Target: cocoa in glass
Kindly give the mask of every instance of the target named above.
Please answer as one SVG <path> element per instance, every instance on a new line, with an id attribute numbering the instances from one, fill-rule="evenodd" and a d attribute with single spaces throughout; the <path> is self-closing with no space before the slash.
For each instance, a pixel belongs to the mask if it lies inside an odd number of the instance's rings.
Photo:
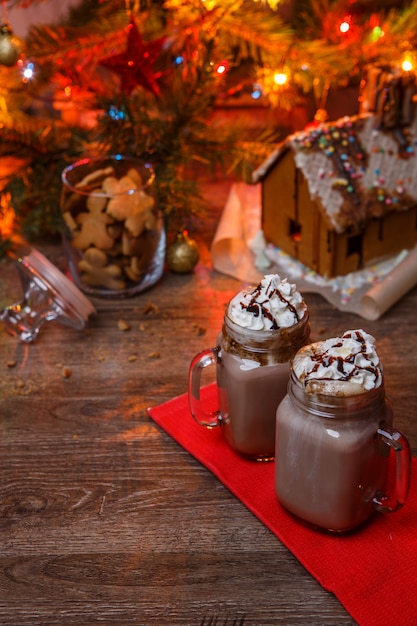
<path id="1" fill-rule="evenodd" d="M 256 287 L 245 290 L 236 295 L 227 306 L 222 331 L 218 337 L 216 347 L 207 349 L 197 355 L 191 363 L 189 375 L 189 401 L 191 413 L 198 423 L 209 428 L 221 426 L 226 440 L 233 449 L 247 458 L 258 460 L 273 460 L 275 453 L 275 423 L 276 409 L 286 392 L 290 370 L 290 361 L 300 347 L 308 342 L 310 329 L 307 307 L 295 287 L 276 275 L 269 275 Z M 201 376 L 204 367 L 215 364 L 219 407 L 214 413 L 207 412 L 200 399 Z"/>
<path id="2" fill-rule="evenodd" d="M 294 359 L 287 395 L 279 405 L 277 412 L 275 484 L 278 501 L 298 518 L 318 528 L 335 532 L 346 532 L 359 526 L 369 519 L 375 511 L 390 512 L 398 510 L 405 502 L 408 494 L 411 470 L 410 448 L 406 437 L 393 427 L 393 412 L 385 396 L 382 368 L 375 350 L 373 337 L 361 330 L 346 331 L 342 337 L 312 344 L 301 349 Z M 387 493 L 388 462 L 391 450 L 396 455 L 396 481 L 393 493 Z"/>

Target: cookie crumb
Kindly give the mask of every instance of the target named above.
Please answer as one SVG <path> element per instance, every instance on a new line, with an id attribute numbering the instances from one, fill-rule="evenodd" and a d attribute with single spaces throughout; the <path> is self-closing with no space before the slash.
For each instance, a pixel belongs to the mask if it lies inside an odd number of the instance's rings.
<path id="1" fill-rule="evenodd" d="M 160 352 L 156 351 L 154 351 L 147 356 L 152 359 L 159 359 L 161 355 L 160 356 Z"/>
<path id="2" fill-rule="evenodd" d="M 133 362 L 137 360 L 137 356 L 135 355 L 130 355 L 127 360 L 129 361 L 127 362 Z"/>
<path id="3" fill-rule="evenodd" d="M 25 382 L 21 379 L 20 379 L 16 381 L 16 386 L 18 389 L 22 389 L 25 385 Z"/>
<path id="4" fill-rule="evenodd" d="M 66 366 L 63 366 L 61 371 L 63 378 L 70 378 L 72 373 L 71 372 L 70 368 Z"/>
<path id="5" fill-rule="evenodd" d="M 122 319 L 118 320 L 118 326 L 119 330 L 124 331 L 128 331 L 131 329 L 131 325 L 129 323 Z"/>
<path id="6" fill-rule="evenodd" d="M 143 313 L 146 315 L 151 314 L 155 314 L 159 313 L 159 307 L 152 302 L 150 300 L 145 306 L 143 310 Z"/>
<path id="7" fill-rule="evenodd" d="M 9 368 L 14 368 L 17 364 L 18 363 L 14 360 L 10 360 L 6 362 L 6 366 Z"/>

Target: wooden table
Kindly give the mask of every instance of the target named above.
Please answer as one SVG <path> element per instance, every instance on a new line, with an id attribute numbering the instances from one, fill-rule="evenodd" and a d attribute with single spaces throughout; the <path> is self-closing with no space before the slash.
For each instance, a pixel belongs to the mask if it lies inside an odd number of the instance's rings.
<path id="1" fill-rule="evenodd" d="M 202 248 L 201 262 L 193 274 L 177 275 L 167 271 L 159 285 L 138 297 L 123 301 L 95 301 L 99 313 L 86 331 L 80 332 L 56 323 L 46 323 L 34 344 L 22 344 L 0 327 L 0 447 L 1 469 L 0 496 L 0 623 L 14 626 L 63 624 L 67 625 L 187 625 L 239 623 L 245 615 L 244 626 L 354 624 L 336 598 L 324 590 L 270 531 L 207 470 L 153 423 L 145 409 L 185 392 L 189 361 L 201 349 L 214 345 L 226 302 L 242 286 L 236 281 L 212 271 L 208 248 L 221 210 L 227 198 L 230 182 L 203 181 L 209 208 L 209 218 L 192 229 Z M 351 314 L 338 313 L 318 295 L 306 295 L 313 327 L 313 339 L 336 335 L 348 329 L 362 327 L 375 336 L 385 369 L 387 391 L 395 407 L 396 424 L 410 439 L 414 454 L 417 450 L 417 431 L 414 424 L 417 402 L 417 336 L 415 326 L 417 292 L 415 288 L 380 320 L 371 324 Z M 13 302 L 21 294 L 14 266 L 8 261 L 0 266 L 0 307 Z M 38 247 L 62 269 L 64 264 L 59 244 Z M 119 329 L 119 319 L 131 325 L 129 332 Z"/>

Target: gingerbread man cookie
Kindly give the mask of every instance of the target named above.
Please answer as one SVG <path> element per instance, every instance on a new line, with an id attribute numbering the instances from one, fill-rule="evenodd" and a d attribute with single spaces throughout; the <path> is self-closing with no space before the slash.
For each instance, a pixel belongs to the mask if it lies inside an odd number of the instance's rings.
<path id="1" fill-rule="evenodd" d="M 107 266 L 107 255 L 96 248 L 90 248 L 85 251 L 83 259 L 80 260 L 78 265 L 79 269 L 82 273 L 82 279 L 85 284 L 90 286 L 103 287 L 115 290 L 120 290 L 125 288 L 126 284 L 122 277 L 122 270 L 118 265 L 112 264 Z"/>
<path id="2" fill-rule="evenodd" d="M 150 230 L 156 226 L 156 219 L 153 213 L 154 203 L 154 199 L 139 189 L 138 192 L 134 194 L 134 202 L 131 207 L 131 212 L 125 221 L 125 227 L 134 237 L 138 237 L 145 229 Z"/>
<path id="3" fill-rule="evenodd" d="M 147 223 L 153 215 L 154 201 L 153 197 L 149 195 L 141 188 L 142 182 L 140 175 L 136 170 L 131 169 L 126 176 L 118 179 L 113 176 L 106 178 L 103 182 L 102 187 L 103 191 L 111 197 L 106 208 L 106 212 L 116 220 L 125 221 L 125 227 L 133 236 L 137 237 L 142 233 L 145 228 L 149 229 L 155 227 L 155 223 L 151 220 L 148 226 Z"/>
<path id="4" fill-rule="evenodd" d="M 125 176 L 118 180 L 113 177 L 107 178 L 103 183 L 103 191 L 110 196 L 106 211 L 112 217 L 116 220 L 125 220 L 133 211 L 136 201 L 135 199 L 138 192 L 136 185 L 130 177 Z"/>
<path id="5" fill-rule="evenodd" d="M 108 250 L 112 248 L 114 244 L 114 240 L 109 234 L 107 230 L 107 225 L 113 221 L 109 215 L 103 211 L 106 206 L 107 200 L 104 196 L 92 195 L 88 197 L 86 205 L 88 212 L 80 213 L 75 219 L 80 228 L 79 232 L 72 238 L 72 245 L 77 248 L 83 250 L 93 245 L 103 250 Z"/>

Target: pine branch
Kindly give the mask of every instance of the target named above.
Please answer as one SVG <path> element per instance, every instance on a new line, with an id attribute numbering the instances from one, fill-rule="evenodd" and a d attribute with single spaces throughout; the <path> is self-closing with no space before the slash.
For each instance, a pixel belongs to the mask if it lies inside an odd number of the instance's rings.
<path id="1" fill-rule="evenodd" d="M 359 79 L 362 66 L 371 61 L 393 60 L 416 45 L 417 21 L 417 0 L 389 8 L 397 3 L 381 0 L 349 2 L 348 7 L 364 25 L 371 11 L 380 13 L 385 36 L 374 42 L 368 30 L 358 39 L 348 37 L 344 43 L 337 28 L 348 0 L 298 0 L 293 19 L 288 23 L 264 4 L 250 0 L 223 0 L 215 4 L 198 0 L 139 0 L 134 4 L 140 8 L 134 16 L 144 40 L 148 42 L 165 35 L 167 43 L 153 67 L 162 93 L 158 98 L 138 85 L 129 96 L 120 91 L 120 77 L 99 65 L 104 58 L 126 50 L 128 15 L 125 0 L 82 0 L 60 24 L 33 27 L 27 39 L 26 58 L 34 61 L 36 77 L 27 89 L 17 85 L 17 71 L 0 68 L 1 88 L 0 97 L 7 98 L 7 111 L 1 114 L 2 132 L 0 155 L 26 156 L 27 163 L 8 185 L 16 210 L 28 232 L 34 234 L 59 230 L 59 209 L 60 173 L 67 163 L 88 152 L 123 153 L 150 160 L 157 170 L 158 192 L 161 206 L 169 223 L 181 227 L 193 215 L 200 215 L 203 210 L 198 184 L 187 175 L 190 165 L 197 161 L 213 168 L 237 172 L 247 180 L 252 167 L 273 148 L 276 138 L 268 133 L 248 142 L 244 130 L 237 124 L 226 126 L 212 123 L 215 102 L 230 91 L 260 83 L 272 107 L 291 109 L 304 93 L 314 93 L 318 103 L 330 87 Z M 81 113 L 84 109 L 97 113 L 97 125 L 87 130 L 81 124 Z M 284 70 L 292 77 L 287 85 L 278 88 L 274 83 L 274 73 Z M 215 72 L 216 64 L 227 60 L 232 70 L 226 80 Z M 75 115 L 71 125 L 57 112 L 67 105 Z M 44 0 L 14 0 L 13 6 L 34 6 Z M 245 74 L 231 90 L 230 82 L 242 66 Z M 62 95 L 68 86 L 73 96 Z"/>

